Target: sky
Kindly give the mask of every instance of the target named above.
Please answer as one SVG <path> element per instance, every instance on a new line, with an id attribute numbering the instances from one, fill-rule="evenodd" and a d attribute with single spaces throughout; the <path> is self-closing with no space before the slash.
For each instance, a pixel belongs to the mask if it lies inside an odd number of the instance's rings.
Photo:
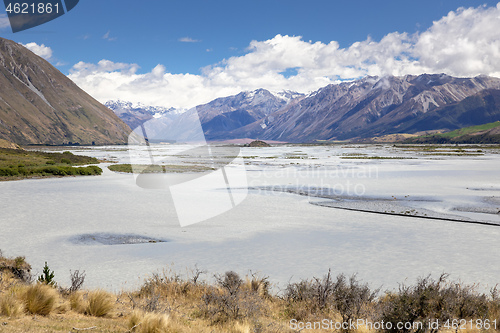
<path id="1" fill-rule="evenodd" d="M 156 106 L 188 108 L 245 90 L 264 88 L 274 91 L 289 90 L 307 93 L 332 83 L 361 78 L 368 75 L 398 75 L 432 73 L 444 73 L 455 76 L 468 77 L 482 74 L 500 77 L 500 4 L 495 1 L 460 0 L 350 1 L 324 0 L 170 0 L 81 0 L 73 10 L 48 23 L 22 32 L 12 33 L 4 9 L 0 4 L 0 36 L 22 44 L 47 60 L 100 102 L 117 99 Z"/>

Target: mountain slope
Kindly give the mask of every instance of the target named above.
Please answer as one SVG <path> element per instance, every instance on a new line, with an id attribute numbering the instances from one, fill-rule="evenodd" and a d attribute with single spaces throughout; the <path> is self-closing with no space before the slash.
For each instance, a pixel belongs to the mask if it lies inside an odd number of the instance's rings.
<path id="1" fill-rule="evenodd" d="M 487 89 L 500 89 L 500 79 L 482 76 L 474 78 L 455 78 L 443 74 L 437 75 L 424 74 L 419 76 L 387 77 L 367 77 L 357 81 L 327 86 L 308 96 L 258 121 L 227 133 L 227 138 L 249 137 L 297 142 L 305 142 L 317 140 L 350 140 L 406 132 L 412 133 L 440 129 L 453 129 L 478 124 L 474 121 L 491 121 L 500 120 L 500 110 L 494 111 L 486 117 L 474 118 L 474 114 L 457 118 L 458 109 L 448 113 L 448 117 L 456 118 L 455 122 L 424 121 L 428 114 L 440 118 L 442 112 L 446 113 L 443 108 Z"/>
<path id="2" fill-rule="evenodd" d="M 0 38 L 0 138 L 20 144 L 66 144 L 70 143 L 91 144 L 125 144 L 131 129 L 112 112 L 86 93 L 46 61 L 20 45 L 12 41 Z"/>
<path id="3" fill-rule="evenodd" d="M 497 122 L 490 123 L 458 129 L 450 132 L 421 136 L 413 138 L 409 138 L 403 142 L 407 143 L 432 144 L 441 144 L 450 143 L 454 144 L 458 143 L 469 144 L 483 144 L 500 143 L 500 121 L 495 121 Z"/>
<path id="4" fill-rule="evenodd" d="M 303 96 L 302 94 L 287 91 L 282 93 L 274 94 L 264 89 L 258 89 L 254 91 L 248 91 L 242 92 L 236 95 L 217 99 L 209 103 L 202 105 L 196 107 L 205 135 L 208 140 L 224 138 L 228 132 L 246 126 L 270 115 L 287 105 L 291 99 Z"/>
<path id="5" fill-rule="evenodd" d="M 401 131 L 410 132 L 418 131 L 423 128 L 428 128 L 433 126 L 442 129 L 455 130 L 467 126 L 481 125 L 499 120 L 500 108 L 500 90 L 496 89 L 486 89 L 466 98 L 459 102 L 449 104 L 440 108 L 438 108 L 400 126 Z"/>
<path id="6" fill-rule="evenodd" d="M 135 105 L 130 102 L 122 101 L 116 100 L 118 101 L 107 101 L 104 105 L 110 109 L 133 130 L 145 122 L 156 117 L 160 117 L 165 116 L 169 117 L 176 116 L 179 112 L 174 108 L 169 108 L 149 106 L 144 105 L 140 104 Z"/>

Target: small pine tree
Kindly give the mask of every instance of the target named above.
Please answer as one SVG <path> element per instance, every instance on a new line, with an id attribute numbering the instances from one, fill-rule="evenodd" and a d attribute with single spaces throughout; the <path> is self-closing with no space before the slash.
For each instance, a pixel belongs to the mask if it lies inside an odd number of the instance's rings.
<path id="1" fill-rule="evenodd" d="M 56 285 L 55 284 L 54 277 L 54 271 L 50 271 L 50 269 L 48 266 L 47 262 L 45 262 L 45 266 L 44 266 L 42 275 L 39 276 L 38 279 L 39 282 L 42 283 L 52 286 Z"/>

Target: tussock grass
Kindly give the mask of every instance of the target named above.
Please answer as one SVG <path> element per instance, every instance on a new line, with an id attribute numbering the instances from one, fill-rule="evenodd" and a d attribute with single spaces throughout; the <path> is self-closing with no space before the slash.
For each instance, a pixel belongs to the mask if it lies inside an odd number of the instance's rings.
<path id="1" fill-rule="evenodd" d="M 115 304 L 115 300 L 113 295 L 103 290 L 96 290 L 88 294 L 88 303 L 86 307 L 85 313 L 92 316 L 97 317 L 104 317 L 110 315 L 114 308 Z"/>
<path id="2" fill-rule="evenodd" d="M 17 317 L 21 315 L 24 311 L 24 304 L 16 297 L 15 293 L 9 293 L 0 297 L 0 315 L 8 317 Z"/>
<path id="3" fill-rule="evenodd" d="M 45 316 L 49 315 L 53 311 L 55 306 L 58 299 L 58 293 L 53 287 L 38 283 L 27 287 L 25 293 L 25 303 L 26 309 L 29 313 L 34 314 Z"/>
<path id="4" fill-rule="evenodd" d="M 87 305 L 86 304 L 83 297 L 83 293 L 81 292 L 76 292 L 69 295 L 69 301 L 70 309 L 76 312 L 81 314 L 85 313 Z"/>
<path id="5" fill-rule="evenodd" d="M 169 318 L 166 314 L 152 313 L 147 313 L 140 311 L 135 310 L 132 314 L 129 320 L 129 327 L 132 332 L 143 333 L 157 333 L 170 332 L 169 327 Z"/>

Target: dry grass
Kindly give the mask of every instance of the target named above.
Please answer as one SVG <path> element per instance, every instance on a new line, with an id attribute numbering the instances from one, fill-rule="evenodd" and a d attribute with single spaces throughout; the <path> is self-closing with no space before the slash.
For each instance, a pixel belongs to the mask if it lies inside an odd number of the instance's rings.
<path id="1" fill-rule="evenodd" d="M 81 314 L 85 313 L 86 309 L 86 304 L 83 297 L 83 293 L 81 292 L 76 292 L 69 295 L 69 300 L 70 308 L 71 310 Z"/>
<path id="2" fill-rule="evenodd" d="M 86 307 L 85 313 L 92 316 L 97 317 L 104 317 L 110 315 L 113 310 L 115 306 L 115 297 L 111 294 L 103 290 L 96 290 L 88 294 L 88 303 Z"/>
<path id="3" fill-rule="evenodd" d="M 146 313 L 142 311 L 135 310 L 132 314 L 129 320 L 129 327 L 132 332 L 143 333 L 161 333 L 169 331 L 169 318 L 166 314 L 152 313 Z"/>
<path id="4" fill-rule="evenodd" d="M 43 284 L 38 283 L 27 287 L 25 293 L 25 303 L 26 309 L 29 313 L 38 315 L 47 316 L 53 311 L 55 306 L 58 299 L 58 293 L 53 287 Z"/>
<path id="5" fill-rule="evenodd" d="M 345 321 L 346 310 L 339 306 L 355 299 L 356 291 L 362 291 L 363 286 L 338 277 L 334 279 L 329 274 L 324 277 L 292 284 L 278 296 L 271 292 L 268 278 L 252 274 L 242 279 L 234 272 L 211 276 L 212 283 L 191 277 L 183 278 L 171 272 L 152 275 L 138 291 L 114 295 L 103 290 L 68 293 L 43 284 L 27 285 L 4 271 L 0 276 L 0 332 L 29 332 L 33 333 L 58 332 L 63 333 L 83 331 L 97 332 L 172 333 L 286 333 L 298 332 L 291 327 L 290 319 L 299 319 L 303 324 L 319 322 L 326 318 L 338 323 Z M 479 308 L 473 304 L 486 304 L 489 310 L 487 317 L 491 320 L 498 318 L 500 311 L 500 292 L 496 291 L 489 297 L 476 295 L 473 289 L 461 285 L 461 295 L 467 298 L 469 307 Z M 374 321 L 380 320 L 380 307 L 387 306 L 397 307 L 398 303 L 390 303 L 391 299 L 381 296 L 374 303 L 364 304 L 367 310 L 353 316 Z M 329 330 L 315 328 L 303 330 L 309 333 L 333 332 Z M 364 327 L 356 332 L 369 333 L 377 332 Z M 320 301 L 324 295 L 328 303 L 324 307 Z M 480 332 L 477 330 L 465 329 L 462 333 Z M 441 328 L 438 333 L 447 333 L 452 331 Z M 454 293 L 444 292 L 443 295 L 449 298 Z M 480 317 L 486 314 L 476 311 Z M 430 279 L 426 282 L 433 286 Z M 491 329 L 491 333 L 500 331 Z M 343 299 L 344 294 L 350 296 Z M 399 295 L 401 291 L 393 293 Z"/>
<path id="6" fill-rule="evenodd" d="M 0 297 L 0 315 L 8 317 L 17 317 L 24 313 L 24 304 L 18 299 L 14 293 L 10 292 Z"/>

